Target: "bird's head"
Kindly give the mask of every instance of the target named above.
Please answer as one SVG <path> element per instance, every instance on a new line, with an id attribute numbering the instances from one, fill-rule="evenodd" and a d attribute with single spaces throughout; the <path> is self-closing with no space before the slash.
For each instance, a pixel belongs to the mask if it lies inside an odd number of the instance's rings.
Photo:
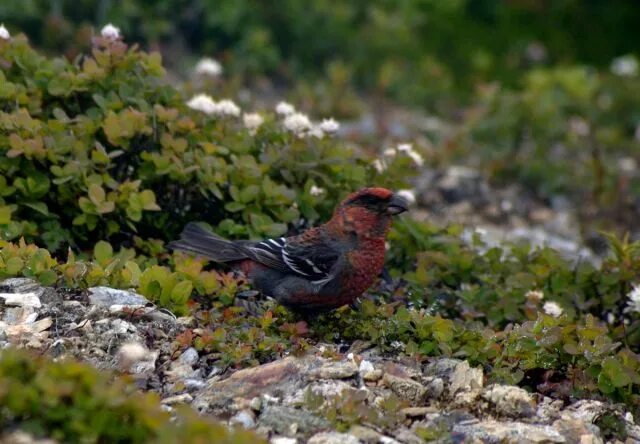
<path id="1" fill-rule="evenodd" d="M 332 221 L 338 222 L 347 228 L 353 228 L 360 234 L 372 237 L 385 236 L 391 226 L 391 217 L 402 213 L 408 210 L 409 203 L 404 197 L 385 188 L 376 187 L 362 189 L 347 196 L 336 208 Z"/>

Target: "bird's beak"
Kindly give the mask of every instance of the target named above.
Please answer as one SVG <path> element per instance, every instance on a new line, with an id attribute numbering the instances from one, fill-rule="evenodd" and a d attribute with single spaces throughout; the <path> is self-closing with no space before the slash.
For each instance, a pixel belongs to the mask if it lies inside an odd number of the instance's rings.
<path id="1" fill-rule="evenodd" d="M 395 193 L 391 198 L 388 205 L 387 209 L 387 213 L 393 215 L 397 215 L 409 210 L 409 204 L 407 200 L 403 197 Z"/>

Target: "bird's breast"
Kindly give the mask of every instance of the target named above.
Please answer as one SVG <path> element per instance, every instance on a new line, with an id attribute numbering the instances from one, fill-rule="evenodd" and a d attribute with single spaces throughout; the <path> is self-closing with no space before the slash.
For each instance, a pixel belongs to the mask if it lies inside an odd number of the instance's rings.
<path id="1" fill-rule="evenodd" d="M 348 252 L 347 255 L 351 266 L 348 274 L 343 281 L 344 292 L 358 296 L 370 287 L 381 272 L 384 265 L 385 246 L 384 239 L 367 239 L 362 242 L 358 249 Z"/>

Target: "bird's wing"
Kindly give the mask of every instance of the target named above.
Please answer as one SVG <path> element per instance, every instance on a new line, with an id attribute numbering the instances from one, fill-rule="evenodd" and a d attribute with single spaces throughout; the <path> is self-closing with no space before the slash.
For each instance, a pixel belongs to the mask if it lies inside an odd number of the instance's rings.
<path id="1" fill-rule="evenodd" d="M 308 237 L 303 241 L 296 237 L 290 238 L 282 238 L 270 239 L 245 247 L 251 254 L 253 259 L 271 268 L 302 277 L 320 286 L 332 280 L 336 274 L 335 266 L 342 254 L 322 238 L 309 239 Z"/>

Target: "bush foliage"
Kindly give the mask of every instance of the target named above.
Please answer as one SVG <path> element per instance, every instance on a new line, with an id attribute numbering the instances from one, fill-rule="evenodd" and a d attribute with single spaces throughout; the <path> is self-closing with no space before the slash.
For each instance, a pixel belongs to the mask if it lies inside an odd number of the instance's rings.
<path id="1" fill-rule="evenodd" d="M 200 443 L 211 442 L 237 444 L 261 442 L 258 437 L 249 432 L 231 430 L 225 426 L 206 421 L 189 409 L 179 410 L 175 420 L 171 422 L 171 415 L 161 409 L 159 399 L 154 394 L 139 394 L 133 384 L 115 376 L 99 372 L 87 365 L 74 362 L 50 362 L 41 357 L 15 350 L 3 350 L 0 354 L 0 429 L 4 432 L 17 429 L 30 433 L 37 437 L 51 438 L 61 442 L 160 443 Z"/>

